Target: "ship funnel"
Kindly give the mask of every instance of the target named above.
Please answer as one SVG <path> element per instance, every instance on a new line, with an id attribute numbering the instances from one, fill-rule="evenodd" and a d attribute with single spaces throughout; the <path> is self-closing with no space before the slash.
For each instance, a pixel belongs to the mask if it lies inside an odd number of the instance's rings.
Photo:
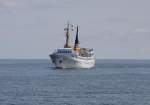
<path id="1" fill-rule="evenodd" d="M 75 51 L 79 51 L 80 49 L 80 45 L 78 35 L 78 27 L 77 25 L 76 36 L 75 40 L 74 49 Z"/>

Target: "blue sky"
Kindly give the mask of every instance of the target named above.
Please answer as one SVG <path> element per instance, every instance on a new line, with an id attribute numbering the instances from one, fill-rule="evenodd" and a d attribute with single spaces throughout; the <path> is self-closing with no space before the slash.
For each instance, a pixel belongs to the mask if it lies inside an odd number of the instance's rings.
<path id="1" fill-rule="evenodd" d="M 24 58 L 28 59 L 33 58 L 44 58 L 48 59 L 48 55 L 53 52 L 53 49 L 63 47 L 65 41 L 65 37 L 63 29 L 67 21 L 69 21 L 75 25 L 79 25 L 79 35 L 81 47 L 89 47 L 94 48 L 95 52 L 97 58 L 106 59 L 150 59 L 150 22 L 150 13 L 149 15 L 150 5 L 149 7 L 150 1 L 148 0 L 0 0 L 0 58 L 4 59 L 5 58 Z M 75 32 L 72 35 L 72 40 L 74 43 Z"/>

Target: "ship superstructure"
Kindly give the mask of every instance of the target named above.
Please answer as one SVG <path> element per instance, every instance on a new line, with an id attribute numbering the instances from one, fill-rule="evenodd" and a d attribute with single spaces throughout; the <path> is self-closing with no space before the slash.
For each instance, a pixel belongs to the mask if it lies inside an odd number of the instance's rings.
<path id="1" fill-rule="evenodd" d="M 72 30 L 72 25 L 71 25 L 68 23 L 66 28 L 64 29 L 66 32 L 66 44 L 65 42 L 64 48 L 60 48 L 55 50 L 51 55 L 50 53 L 50 57 L 52 61 L 58 69 L 59 68 L 91 68 L 95 66 L 95 58 L 93 49 L 87 48 L 80 48 L 79 36 L 78 35 L 79 28 L 77 25 L 76 31 L 76 35 L 74 45 L 73 47 L 70 39 L 70 32 L 68 31 Z"/>

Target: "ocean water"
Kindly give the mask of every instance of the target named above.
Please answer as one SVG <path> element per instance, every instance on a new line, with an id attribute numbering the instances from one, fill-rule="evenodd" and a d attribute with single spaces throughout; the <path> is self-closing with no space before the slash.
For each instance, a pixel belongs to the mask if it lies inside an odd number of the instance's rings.
<path id="1" fill-rule="evenodd" d="M 49 60 L 0 60 L 0 105 L 150 105 L 150 60 L 97 60 L 95 68 L 89 69 L 55 69 Z"/>

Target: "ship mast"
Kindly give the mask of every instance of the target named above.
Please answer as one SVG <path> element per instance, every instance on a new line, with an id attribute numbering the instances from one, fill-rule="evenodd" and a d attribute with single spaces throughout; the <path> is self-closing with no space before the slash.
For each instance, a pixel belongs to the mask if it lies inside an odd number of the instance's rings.
<path id="1" fill-rule="evenodd" d="M 67 26 L 64 30 L 66 31 L 66 42 L 64 46 L 64 48 L 72 48 L 71 40 L 70 35 L 70 30 L 74 31 L 73 30 L 72 27 L 73 29 L 73 25 L 71 25 L 68 21 Z"/>

